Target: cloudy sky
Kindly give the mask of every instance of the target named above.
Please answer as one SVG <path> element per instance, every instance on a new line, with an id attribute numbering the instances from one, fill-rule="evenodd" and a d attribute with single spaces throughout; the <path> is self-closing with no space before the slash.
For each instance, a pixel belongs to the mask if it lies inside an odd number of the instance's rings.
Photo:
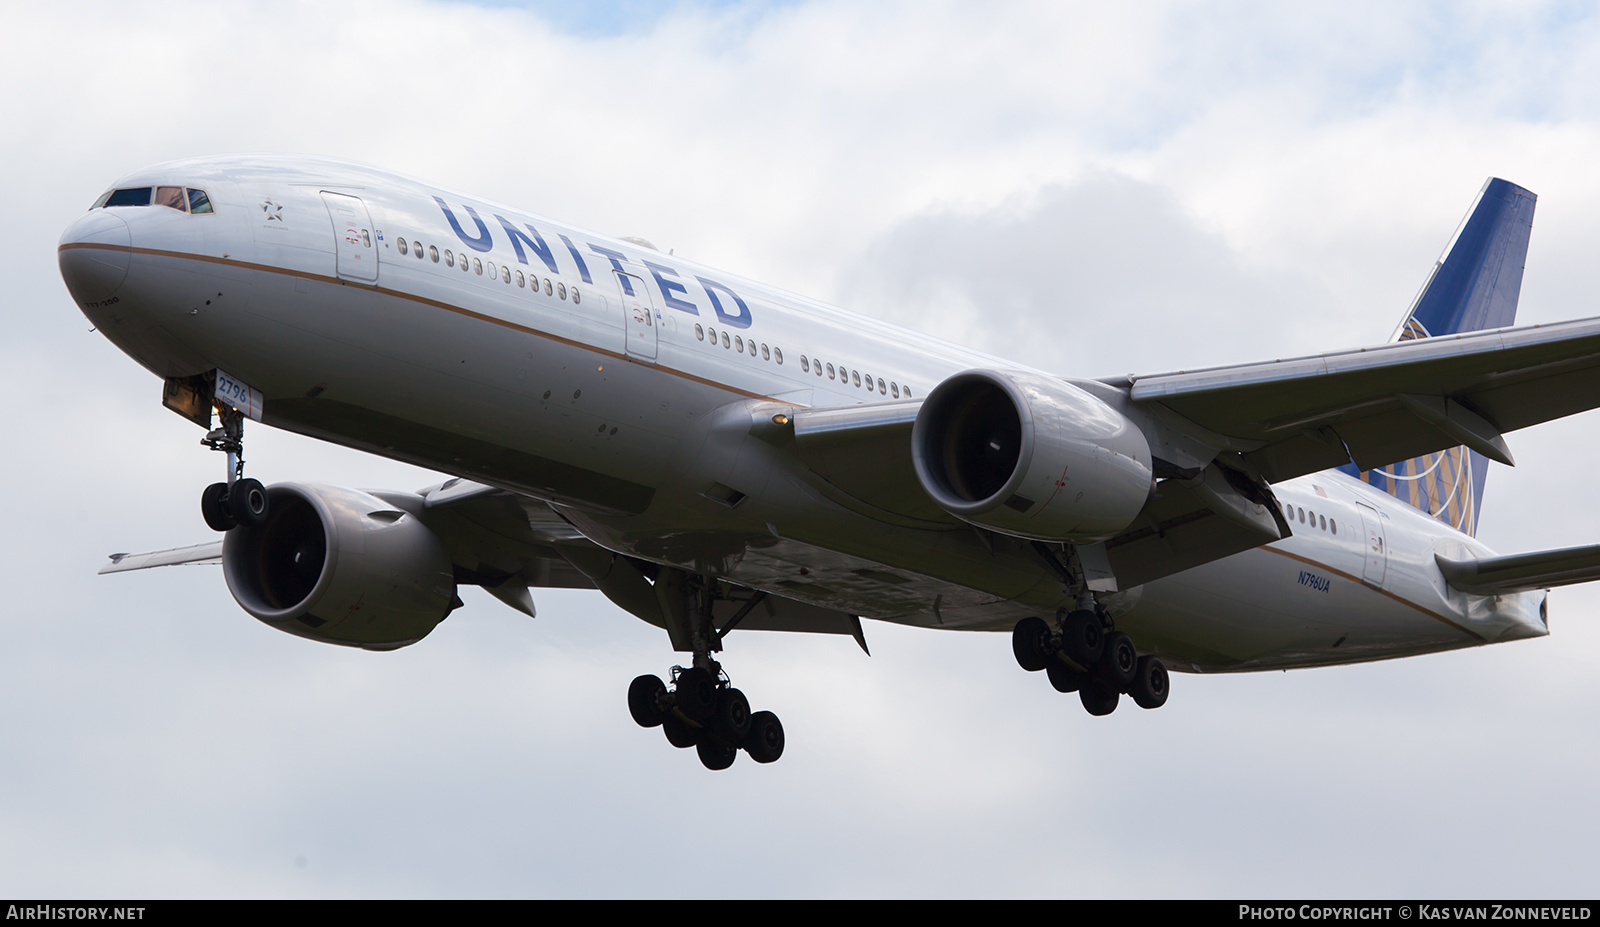
<path id="1" fill-rule="evenodd" d="M 96 577 L 105 554 L 205 541 L 196 497 L 221 471 L 192 426 L 159 406 L 159 383 L 94 333 L 69 300 L 54 264 L 58 234 L 117 176 L 159 160 L 238 151 L 306 152 L 368 161 L 616 235 L 642 235 L 697 260 L 1066 374 L 1106 375 L 1280 356 L 1385 341 L 1486 176 L 1504 176 L 1540 194 L 1519 322 L 1600 315 L 1600 15 L 1580 4 L 555 3 L 184 3 L 165 1 L 8 6 L 0 80 L 0 167 L 10 180 L 0 245 L 8 335 L 0 345 L 7 513 L 0 522 L 0 751 L 0 896 L 1593 896 L 1600 864 L 1600 589 L 1554 592 L 1550 638 L 1378 665 L 1232 677 L 1178 676 L 1166 708 L 1096 719 L 1013 664 L 1007 638 L 867 625 L 870 659 L 845 640 L 755 634 L 731 638 L 727 664 L 756 706 L 780 713 L 790 741 L 782 762 L 713 774 L 627 719 L 627 680 L 673 663 L 665 637 L 587 592 L 539 592 L 533 621 L 478 592 L 423 644 L 387 656 L 318 645 L 268 630 L 235 607 L 214 567 Z M 1503 553 L 1600 541 L 1600 488 L 1573 475 L 1600 451 L 1594 413 L 1510 436 L 1520 466 L 1492 470 L 1479 537 Z M 257 427 L 250 441 L 252 475 L 390 488 L 423 487 L 435 475 Z"/>

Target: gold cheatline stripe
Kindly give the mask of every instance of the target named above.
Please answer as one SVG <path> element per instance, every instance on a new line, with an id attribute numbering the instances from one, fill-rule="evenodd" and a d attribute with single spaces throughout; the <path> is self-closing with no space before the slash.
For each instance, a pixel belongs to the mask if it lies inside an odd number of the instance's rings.
<path id="1" fill-rule="evenodd" d="M 1385 589 L 1372 587 L 1362 579 L 1303 556 L 1269 546 L 1264 546 L 1259 549 L 1305 563 L 1360 584 L 1366 588 L 1379 593 L 1448 625 L 1483 642 L 1488 642 L 1488 638 L 1444 616 L 1403 598 Z"/>
<path id="2" fill-rule="evenodd" d="M 121 251 L 136 254 L 175 258 L 211 263 L 360 288 L 434 307 L 460 315 L 591 352 L 610 358 L 636 363 L 642 363 L 626 355 L 455 305 L 389 288 L 353 283 L 335 277 L 226 258 L 172 251 L 76 241 L 58 246 L 58 251 L 81 248 Z M 737 394 L 749 398 L 781 403 L 799 408 L 807 408 L 803 404 L 787 401 L 748 391 L 677 369 L 656 364 L 650 366 L 677 377 Z"/>

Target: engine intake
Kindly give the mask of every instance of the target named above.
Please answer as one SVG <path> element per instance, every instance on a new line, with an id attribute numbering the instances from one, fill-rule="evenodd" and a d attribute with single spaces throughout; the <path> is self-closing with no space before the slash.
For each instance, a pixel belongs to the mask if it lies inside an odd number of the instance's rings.
<path id="1" fill-rule="evenodd" d="M 1067 382 L 1027 372 L 974 370 L 954 375 L 935 387 L 920 408 L 912 433 L 913 463 L 922 487 L 943 509 L 966 521 L 1005 534 L 1038 540 L 1092 542 L 1112 537 L 1129 525 L 1148 499 L 1152 479 L 1151 456 L 1144 434 L 1134 423 L 1095 396 Z"/>
<path id="2" fill-rule="evenodd" d="M 263 525 L 231 529 L 224 539 L 222 560 L 228 588 L 242 609 L 273 628 L 313 640 L 373 650 L 393 650 L 419 641 L 447 616 L 457 599 L 452 563 L 443 543 L 416 517 L 369 493 L 319 484 L 280 483 L 268 488 L 269 514 Z"/>

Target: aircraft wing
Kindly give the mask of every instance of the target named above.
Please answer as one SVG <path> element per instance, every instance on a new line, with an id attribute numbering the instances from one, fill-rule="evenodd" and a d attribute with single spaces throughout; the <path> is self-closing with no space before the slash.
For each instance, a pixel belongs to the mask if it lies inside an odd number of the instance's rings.
<path id="1" fill-rule="evenodd" d="M 220 563 L 222 552 L 222 540 L 217 540 L 196 545 L 144 553 L 117 553 L 109 555 L 110 562 L 101 568 L 97 573 L 104 574 L 130 571 L 163 566 Z"/>
<path id="2" fill-rule="evenodd" d="M 1581 320 L 1417 339 L 1314 356 L 1200 370 L 1134 377 L 1124 383 L 1136 404 L 1161 406 L 1231 443 L 1271 482 L 1354 462 L 1365 470 L 1462 444 L 1504 464 L 1512 462 L 1502 434 L 1600 406 L 1600 317 Z"/>
<path id="3" fill-rule="evenodd" d="M 478 585 L 507 605 L 534 617 L 535 607 L 529 588 L 597 588 L 621 607 L 648 622 L 676 632 L 674 617 L 655 587 L 653 565 L 615 554 L 591 542 L 547 502 L 491 486 L 457 478 L 415 493 L 376 491 L 370 493 L 419 518 L 447 546 L 458 584 Z M 731 587 L 713 605 L 713 626 L 724 633 L 736 626 L 746 630 L 779 630 L 850 635 L 866 649 L 859 616 L 781 596 Z M 182 564 L 218 564 L 224 555 L 222 539 L 195 545 L 145 553 L 117 553 L 98 571 L 103 574 Z"/>
<path id="4" fill-rule="evenodd" d="M 1450 586 L 1466 592 L 1484 595 L 1496 595 L 1575 584 L 1600 579 L 1600 544 L 1580 547 L 1477 559 L 1453 560 L 1437 554 L 1435 560 Z"/>

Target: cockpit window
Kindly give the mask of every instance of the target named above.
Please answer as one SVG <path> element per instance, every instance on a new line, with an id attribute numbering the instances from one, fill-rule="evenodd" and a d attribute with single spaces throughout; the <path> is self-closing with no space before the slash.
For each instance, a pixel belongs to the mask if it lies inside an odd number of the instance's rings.
<path id="1" fill-rule="evenodd" d="M 183 188 L 174 186 L 161 186 L 156 188 L 155 204 L 169 207 L 182 212 L 187 212 L 187 206 Z"/>
<path id="2" fill-rule="evenodd" d="M 148 206 L 151 202 L 151 188 L 147 187 L 114 190 L 105 203 L 105 207 L 126 206 Z"/>
<path id="3" fill-rule="evenodd" d="M 161 205 L 191 214 L 214 214 L 214 208 L 206 192 L 198 189 L 175 186 L 160 186 L 155 188 L 147 187 L 118 189 L 110 192 L 97 201 L 95 208 Z"/>

